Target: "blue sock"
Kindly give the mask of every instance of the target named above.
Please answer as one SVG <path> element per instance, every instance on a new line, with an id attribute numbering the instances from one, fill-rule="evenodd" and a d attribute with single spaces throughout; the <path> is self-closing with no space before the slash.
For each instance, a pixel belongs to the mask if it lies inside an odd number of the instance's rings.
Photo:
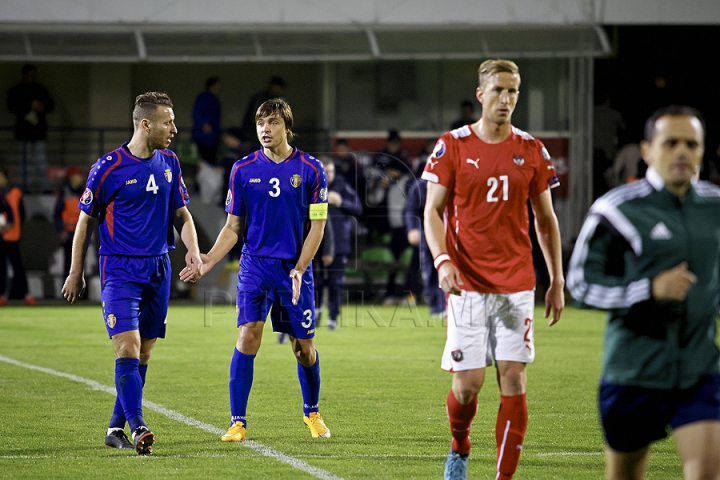
<path id="1" fill-rule="evenodd" d="M 132 358 L 118 358 L 116 361 L 116 368 L 115 379 L 117 394 L 123 407 L 125 416 L 132 432 L 140 425 L 145 425 L 142 414 L 142 381 L 139 370 L 139 360 Z"/>
<path id="2" fill-rule="evenodd" d="M 229 386 L 231 418 L 231 425 L 238 421 L 242 422 L 244 426 L 247 426 L 246 417 L 247 404 L 253 380 L 254 370 L 254 360 L 256 355 L 246 355 L 234 348 L 234 353 L 231 361 Z"/>
<path id="3" fill-rule="evenodd" d="M 119 396 L 116 396 L 116 400 L 113 413 L 110 420 L 109 427 L 110 429 L 115 428 L 119 428 L 124 429 L 126 421 L 124 410 L 120 401 Z M 139 365 L 139 368 L 138 368 L 142 382 L 144 388 L 145 383 L 148 364 L 145 365 Z"/>
<path id="4" fill-rule="evenodd" d="M 316 350 L 316 361 L 311 367 L 305 367 L 298 362 L 297 367 L 297 371 L 303 399 L 303 412 L 306 417 L 311 412 L 319 412 L 320 378 L 319 354 Z"/>

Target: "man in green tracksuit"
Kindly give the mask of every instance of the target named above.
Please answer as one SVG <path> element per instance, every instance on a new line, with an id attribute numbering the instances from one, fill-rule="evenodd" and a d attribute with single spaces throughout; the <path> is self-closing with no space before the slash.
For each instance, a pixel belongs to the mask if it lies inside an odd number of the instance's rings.
<path id="1" fill-rule="evenodd" d="M 672 106 L 659 110 L 647 121 L 641 149 L 648 168 L 646 179 L 614 189 L 596 201 L 590 209 L 572 255 L 567 278 L 568 289 L 575 300 L 609 312 L 605 334 L 602 376 L 599 394 L 600 414 L 606 442 L 606 479 L 641 479 L 645 473 L 650 444 L 667 436 L 666 429 L 670 428 L 681 458 L 685 479 L 720 478 L 720 351 L 715 341 L 720 297 L 720 188 L 706 182 L 695 181 L 702 160 L 705 126 L 699 112 L 688 107 Z"/>

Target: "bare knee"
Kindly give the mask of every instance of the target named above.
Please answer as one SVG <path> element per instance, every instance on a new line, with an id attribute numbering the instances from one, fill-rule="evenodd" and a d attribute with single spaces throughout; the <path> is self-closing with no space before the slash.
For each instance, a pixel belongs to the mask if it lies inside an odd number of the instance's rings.
<path id="1" fill-rule="evenodd" d="M 262 338 L 262 333 L 264 326 L 264 322 L 254 322 L 242 325 L 240 325 L 239 330 L 238 339 L 236 343 L 236 348 L 241 352 L 248 355 L 254 355 L 258 353 Z"/>
<path id="2" fill-rule="evenodd" d="M 518 362 L 498 362 L 498 382 L 501 394 L 506 396 L 521 395 L 526 392 L 527 378 L 526 373 L 525 364 Z"/>
<path id="3" fill-rule="evenodd" d="M 297 339 L 291 336 L 291 346 L 296 359 L 303 367 L 310 367 L 316 362 L 316 354 L 312 340 L 313 339 Z"/>
<path id="4" fill-rule="evenodd" d="M 453 394 L 458 402 L 464 405 L 472 402 L 477 396 L 484 382 L 484 375 L 485 369 L 477 369 L 468 371 L 456 372 L 453 374 L 452 389 Z"/>

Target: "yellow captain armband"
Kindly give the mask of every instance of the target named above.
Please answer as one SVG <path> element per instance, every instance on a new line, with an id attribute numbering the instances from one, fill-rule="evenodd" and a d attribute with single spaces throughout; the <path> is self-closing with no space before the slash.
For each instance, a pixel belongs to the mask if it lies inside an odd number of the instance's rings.
<path id="1" fill-rule="evenodd" d="M 328 207 L 328 203 L 318 203 L 316 204 L 311 204 L 309 210 L 309 216 L 310 220 L 320 220 L 327 219 Z"/>

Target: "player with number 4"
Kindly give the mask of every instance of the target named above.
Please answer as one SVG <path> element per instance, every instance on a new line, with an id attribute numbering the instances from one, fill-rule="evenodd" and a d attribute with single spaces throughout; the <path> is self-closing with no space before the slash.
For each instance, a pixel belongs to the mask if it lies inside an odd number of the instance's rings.
<path id="1" fill-rule="evenodd" d="M 174 122 L 173 104 L 165 93 L 147 92 L 136 97 L 132 115 L 134 128 L 132 139 L 97 160 L 90 170 L 85 190 L 79 202 L 80 213 L 73 241 L 71 268 L 62 290 L 64 297 L 72 304 L 80 297 L 85 287 L 84 262 L 93 227 L 98 224 L 100 241 L 99 256 L 103 318 L 115 352 L 115 381 L 117 397 L 105 440 L 106 447 L 135 448 L 139 455 L 151 454 L 155 437 L 143 420 L 142 395 L 150 358 L 157 338 L 164 338 L 172 278 L 169 251 L 175 248 L 174 226 L 188 250 L 185 256 L 186 267 L 179 273 L 182 281 L 194 281 L 202 275 L 199 247 L 193 219 L 186 206 L 189 201 L 178 158 L 168 147 L 177 131 Z M 132 444 L 123 430 L 127 421 L 132 433 Z"/>
<path id="2" fill-rule="evenodd" d="M 533 209 L 539 241 L 552 279 L 545 297 L 545 318 L 552 312 L 551 325 L 559 321 L 564 305 L 564 277 L 562 269 L 560 234 L 549 191 L 558 181 L 550 156 L 540 141 L 511 125 L 511 117 L 519 97 L 520 77 L 517 65 L 512 61 L 497 59 L 483 62 L 479 68 L 479 85 L 475 95 L 482 106 L 482 118 L 476 122 L 445 133 L 438 141 L 422 175 L 428 182 L 424 217 L 427 242 L 433 255 L 441 287 L 447 294 L 447 337 L 441 368 L 453 373 L 452 387 L 446 398 L 453 445 L 445 463 L 445 479 L 466 479 L 470 446 L 469 431 L 477 409 L 477 397 L 485 379 L 485 368 L 495 363 L 501 398 L 496 425 L 497 464 L 496 479 L 511 479 L 517 467 L 528 420 L 526 393 L 526 364 L 534 362 L 533 323 L 535 278 L 529 234 L 528 199 Z"/>
<path id="3" fill-rule="evenodd" d="M 229 431 L 221 437 L 222 441 L 237 442 L 245 440 L 247 428 L 246 409 L 253 380 L 254 360 L 260 347 L 266 319 L 269 313 L 274 331 L 288 334 L 297 363 L 297 372 L 303 400 L 303 419 L 313 437 L 330 437 L 330 433 L 319 412 L 320 374 L 319 356 L 313 345 L 315 330 L 314 288 L 312 270 L 308 268 L 322 240 L 327 216 L 327 178 L 321 162 L 289 144 L 292 139 L 293 117 L 290 107 L 282 98 L 265 101 L 258 109 L 255 116 L 256 129 L 262 148 L 235 162 L 231 172 L 226 202 L 227 220 L 211 250 L 202 256 L 205 273 L 219 262 L 242 237 L 243 244 L 237 288 L 237 315 L 238 337 L 231 362 L 229 387 L 231 418 Z"/>

